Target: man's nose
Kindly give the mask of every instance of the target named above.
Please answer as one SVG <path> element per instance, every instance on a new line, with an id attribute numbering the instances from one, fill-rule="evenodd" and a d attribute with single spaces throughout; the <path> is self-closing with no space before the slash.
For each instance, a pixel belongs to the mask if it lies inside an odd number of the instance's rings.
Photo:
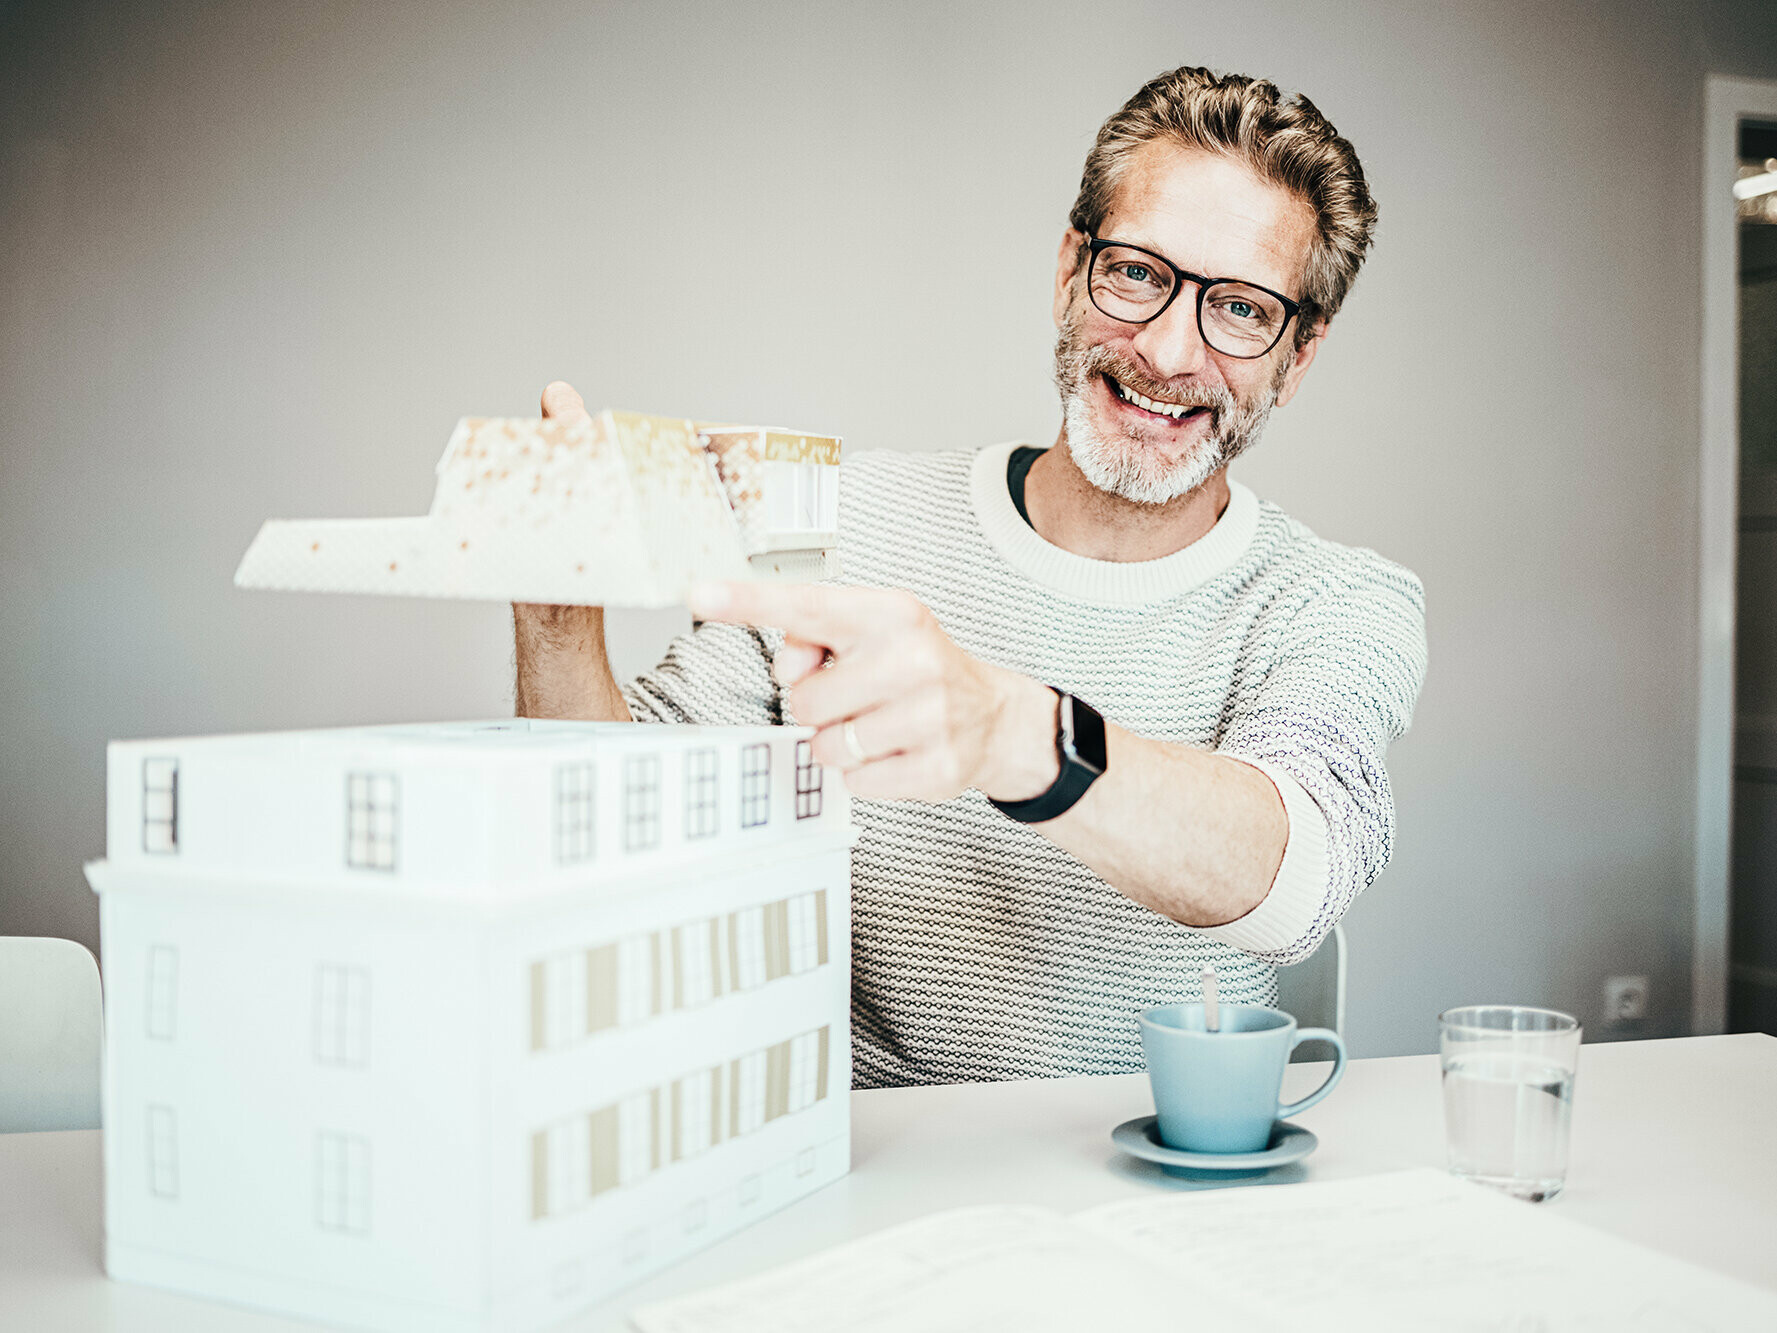
<path id="1" fill-rule="evenodd" d="M 1204 368 L 1208 355 L 1197 321 L 1198 288 L 1188 284 L 1158 318 L 1143 326 L 1132 340 L 1133 347 L 1163 380 L 1193 374 Z"/>

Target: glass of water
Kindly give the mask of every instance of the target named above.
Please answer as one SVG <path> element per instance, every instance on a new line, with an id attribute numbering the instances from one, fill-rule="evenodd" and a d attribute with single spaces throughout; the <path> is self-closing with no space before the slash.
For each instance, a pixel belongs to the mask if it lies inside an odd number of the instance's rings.
<path id="1" fill-rule="evenodd" d="M 1545 1201 L 1562 1191 L 1567 1173 L 1573 1087 L 1582 1029 L 1574 1017 L 1552 1010 L 1519 1006 L 1485 1005 L 1454 1008 L 1440 1015 L 1440 1050 L 1450 1172 L 1531 1201 Z"/>

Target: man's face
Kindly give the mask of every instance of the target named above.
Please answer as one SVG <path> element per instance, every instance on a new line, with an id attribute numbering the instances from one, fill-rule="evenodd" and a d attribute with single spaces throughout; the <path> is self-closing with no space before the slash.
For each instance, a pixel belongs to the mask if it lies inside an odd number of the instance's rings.
<path id="1" fill-rule="evenodd" d="M 1158 319 L 1142 326 L 1123 322 L 1101 313 L 1087 297 L 1085 266 L 1073 267 L 1081 236 L 1071 230 L 1062 242 L 1054 309 L 1059 331 L 1055 372 L 1063 402 L 1069 453 L 1097 488 L 1139 503 L 1161 504 L 1194 490 L 1257 439 L 1273 406 L 1290 400 L 1317 348 L 1318 336 L 1297 353 L 1293 322 L 1269 354 L 1246 360 L 1226 356 L 1204 345 L 1196 321 L 1196 287 L 1187 284 Z M 1117 201 L 1101 227 L 1101 236 L 1154 251 L 1186 270 L 1212 277 L 1239 278 L 1299 299 L 1301 279 L 1315 232 L 1308 204 L 1238 163 L 1217 155 L 1156 142 L 1138 151 L 1122 183 Z M 1157 404 L 1186 407 L 1181 416 L 1150 410 L 1129 399 L 1133 392 Z"/>

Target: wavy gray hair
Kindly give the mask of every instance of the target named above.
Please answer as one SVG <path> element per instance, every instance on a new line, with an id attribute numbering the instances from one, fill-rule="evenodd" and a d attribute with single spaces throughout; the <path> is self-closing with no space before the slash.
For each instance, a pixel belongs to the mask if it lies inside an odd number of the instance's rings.
<path id="1" fill-rule="evenodd" d="M 1294 339 L 1299 348 L 1338 311 L 1371 245 L 1378 211 L 1355 151 L 1305 96 L 1283 93 L 1270 81 L 1186 66 L 1155 76 L 1102 125 L 1087 158 L 1069 224 L 1094 237 L 1111 208 L 1131 158 L 1147 143 L 1163 140 L 1232 157 L 1307 202 L 1316 216 L 1316 236 L 1302 276 L 1302 313 Z M 1074 262 L 1084 261 L 1083 245 Z"/>

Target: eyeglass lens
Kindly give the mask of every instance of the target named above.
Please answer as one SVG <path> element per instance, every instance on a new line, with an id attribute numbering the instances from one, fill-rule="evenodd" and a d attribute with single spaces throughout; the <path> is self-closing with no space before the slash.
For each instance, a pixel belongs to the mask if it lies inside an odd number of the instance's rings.
<path id="1" fill-rule="evenodd" d="M 1248 358 L 1264 354 L 1277 342 L 1288 312 L 1273 294 L 1237 281 L 1225 280 L 1211 283 L 1200 293 L 1199 322 L 1202 335 L 1210 347 L 1229 356 Z M 1107 315 L 1126 322 L 1143 323 L 1154 317 L 1170 298 L 1177 281 L 1173 272 L 1142 251 L 1111 245 L 1099 250 L 1090 273 L 1089 291 L 1094 304 Z"/>

